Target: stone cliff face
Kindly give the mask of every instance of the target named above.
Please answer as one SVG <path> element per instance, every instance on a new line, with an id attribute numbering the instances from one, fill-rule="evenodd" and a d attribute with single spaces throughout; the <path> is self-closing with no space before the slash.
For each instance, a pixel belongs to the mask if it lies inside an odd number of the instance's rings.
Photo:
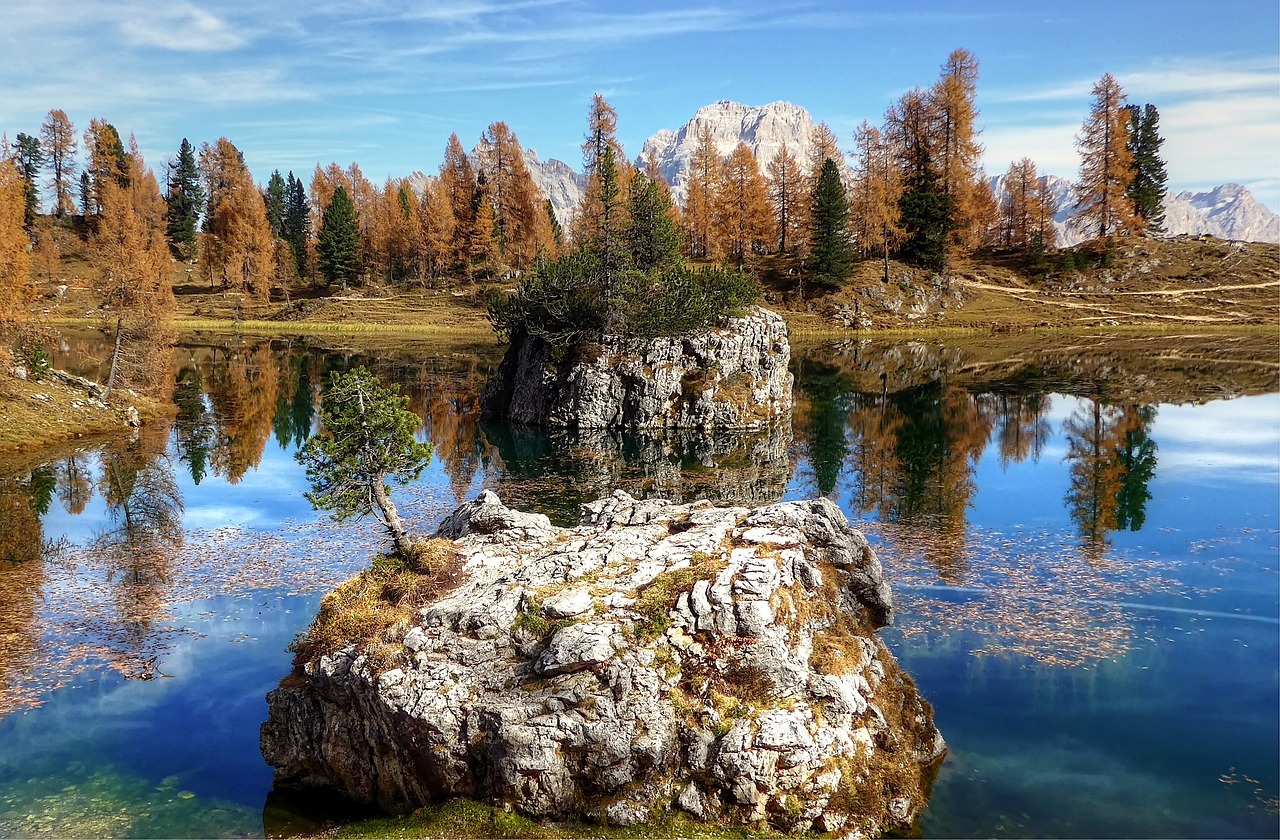
<path id="1" fill-rule="evenodd" d="M 790 350 L 785 322 L 775 313 L 757 307 L 740 317 L 723 319 L 718 327 L 687 337 L 630 340 L 607 336 L 599 344 L 579 349 L 562 360 L 553 360 L 551 347 L 538 338 L 516 338 L 481 398 L 486 415 L 522 424 L 553 427 L 645 430 L 687 428 L 698 429 L 761 429 L 789 415 L 792 405 L 792 375 L 789 371 Z"/>
<path id="2" fill-rule="evenodd" d="M 657 160 L 660 173 L 671 185 L 674 198 L 681 206 L 687 198 L 690 164 L 702 130 L 709 130 L 721 157 L 727 157 L 740 141 L 752 151 L 762 172 L 784 144 L 804 168 L 808 167 L 807 159 L 816 125 L 806 109 L 787 102 L 776 102 L 763 106 L 749 106 L 727 100 L 701 107 L 688 122 L 677 131 L 661 130 L 647 140 L 637 160 L 640 167 L 651 155 Z"/>
<path id="3" fill-rule="evenodd" d="M 447 518 L 438 535 L 453 540 L 464 565 L 461 586 L 376 640 L 358 640 L 341 650 L 305 663 L 268 696 L 270 718 L 262 729 L 262 749 L 280 785 L 335 789 L 356 800 L 400 813 L 447 797 L 466 796 L 546 818 L 585 817 L 616 824 L 639 824 L 673 808 L 709 822 L 873 834 L 908 827 L 926 799 L 932 768 L 945 749 L 927 705 L 874 632 L 892 617 L 892 600 L 873 551 L 826 499 L 755 508 L 639 501 L 621 492 L 583 507 L 579 526 L 556 529 L 544 517 L 511 510 L 488 491 Z M 384 650 L 375 667 L 369 650 Z M 388 645 L 400 652 L 387 662 Z"/>

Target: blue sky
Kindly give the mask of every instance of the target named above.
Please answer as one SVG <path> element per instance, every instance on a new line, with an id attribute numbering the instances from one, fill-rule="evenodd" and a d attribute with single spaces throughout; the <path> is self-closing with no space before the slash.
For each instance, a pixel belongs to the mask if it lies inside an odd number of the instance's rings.
<path id="1" fill-rule="evenodd" d="M 316 164 L 356 162 L 375 181 L 419 171 L 435 173 L 451 131 L 469 148 L 491 121 L 505 120 L 525 146 L 577 166 L 591 93 L 601 91 L 619 112 L 619 135 L 630 156 L 659 128 L 678 128 L 701 106 L 724 98 L 758 106 L 783 98 L 830 124 L 846 147 L 863 118 L 878 125 L 887 106 L 910 87 L 931 85 L 951 49 L 968 47 L 982 64 L 977 98 L 988 171 L 999 175 L 1015 157 L 1031 156 L 1042 171 L 1075 178 L 1078 159 L 1072 143 L 1088 110 L 1090 86 L 1106 71 L 1115 75 L 1134 103 L 1152 102 L 1160 108 L 1171 189 L 1202 189 L 1232 181 L 1246 184 L 1271 209 L 1280 207 L 1280 19 L 1275 0 L 1051 2 L 722 2 L 539 0 L 424 0 L 411 4 L 369 0 L 169 0 L 0 0 L 0 131 L 36 133 L 49 108 L 63 108 L 81 131 L 97 116 L 136 136 L 147 162 L 157 167 L 187 136 L 196 145 L 225 135 L 243 151 L 255 177 L 264 182 L 273 168 L 309 174 Z"/>

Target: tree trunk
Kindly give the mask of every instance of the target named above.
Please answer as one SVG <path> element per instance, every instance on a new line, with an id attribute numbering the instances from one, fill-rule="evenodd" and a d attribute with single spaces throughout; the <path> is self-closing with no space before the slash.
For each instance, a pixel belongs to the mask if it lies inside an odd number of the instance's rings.
<path id="1" fill-rule="evenodd" d="M 398 512 L 386 491 L 385 479 L 383 475 L 373 476 L 370 487 L 374 502 L 382 515 L 382 519 L 392 539 L 397 555 L 408 558 L 412 550 L 412 544 L 399 517 Z"/>
<path id="2" fill-rule="evenodd" d="M 123 317 L 118 315 L 115 333 L 114 343 L 109 370 L 108 376 L 103 397 L 104 402 L 109 400 L 115 380 L 122 348 L 123 326 Z"/>

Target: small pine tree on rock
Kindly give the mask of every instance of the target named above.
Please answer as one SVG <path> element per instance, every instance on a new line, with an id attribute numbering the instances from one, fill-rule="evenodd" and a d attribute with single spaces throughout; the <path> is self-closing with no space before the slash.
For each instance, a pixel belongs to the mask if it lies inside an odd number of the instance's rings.
<path id="1" fill-rule="evenodd" d="M 412 544 L 389 493 L 388 481 L 404 484 L 417 479 L 433 454 L 431 444 L 416 441 L 415 433 L 422 423 L 419 417 L 407 409 L 408 398 L 382 385 L 367 369 L 360 367 L 346 373 L 335 373 L 324 395 L 321 411 L 321 432 L 311 437 L 295 457 L 305 468 L 312 490 L 305 496 L 317 509 L 329 511 L 335 520 L 341 522 L 372 514 L 383 525 L 400 557 L 412 556 Z"/>

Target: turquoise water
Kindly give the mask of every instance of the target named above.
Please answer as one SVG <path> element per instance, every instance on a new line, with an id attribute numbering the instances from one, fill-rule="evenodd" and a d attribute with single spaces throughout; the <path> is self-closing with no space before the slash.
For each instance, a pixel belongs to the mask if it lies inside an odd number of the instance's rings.
<path id="1" fill-rule="evenodd" d="M 869 532 L 890 575 L 899 613 L 885 637 L 930 701 L 951 748 L 921 827 L 925 836 L 1167 837 L 1276 836 L 1280 766 L 1277 533 L 1280 504 L 1280 397 L 1274 385 L 1203 404 L 1095 399 L 1091 382 L 1014 386 L 997 378 L 964 384 L 921 366 L 900 384 L 862 376 L 815 352 L 796 362 L 801 402 L 791 436 L 650 441 L 591 435 L 550 435 L 477 423 L 473 401 L 493 354 L 465 349 L 374 360 L 385 376 L 403 382 L 437 452 L 421 483 L 395 494 L 408 520 L 428 530 L 459 500 L 491 486 L 506 500 L 570 521 L 578 503 L 620 486 L 638 494 L 758 501 L 828 494 Z M 329 525 L 309 511 L 293 450 L 311 422 L 323 373 L 361 357 L 278 343 L 184 348 L 176 354 L 179 412 L 174 427 L 0 476 L 0 632 L 0 836 L 252 836 L 261 834 L 272 775 L 257 751 L 266 693 L 290 670 L 289 642 L 306 627 L 323 592 L 358 568 L 377 540 L 366 527 Z M 266 820 L 273 830 L 285 825 L 274 804 Z"/>

